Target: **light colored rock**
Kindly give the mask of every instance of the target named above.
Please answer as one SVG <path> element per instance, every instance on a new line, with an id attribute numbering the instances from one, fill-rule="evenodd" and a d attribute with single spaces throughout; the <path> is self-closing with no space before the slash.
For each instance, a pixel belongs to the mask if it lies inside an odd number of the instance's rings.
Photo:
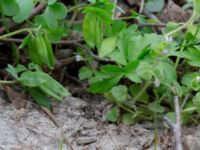
<path id="1" fill-rule="evenodd" d="M 200 139 L 197 138 L 197 137 L 190 135 L 188 135 L 184 137 L 183 141 L 185 150 L 200 150 Z"/>

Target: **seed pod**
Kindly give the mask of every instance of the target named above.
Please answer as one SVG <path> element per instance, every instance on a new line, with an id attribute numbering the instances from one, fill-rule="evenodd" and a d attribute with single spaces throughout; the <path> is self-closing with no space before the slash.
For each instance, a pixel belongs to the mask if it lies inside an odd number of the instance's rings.
<path id="1" fill-rule="evenodd" d="M 54 68 L 53 67 L 55 63 L 54 55 L 53 52 L 52 48 L 51 43 L 47 36 L 43 36 L 43 39 L 45 43 L 47 50 L 49 65 L 50 68 Z"/>
<path id="2" fill-rule="evenodd" d="M 45 64 L 49 66 L 50 66 L 48 56 L 47 49 L 44 39 L 42 35 L 38 35 L 36 38 L 36 44 L 38 55 L 40 59 L 41 60 L 43 65 Z"/>
<path id="3" fill-rule="evenodd" d="M 36 43 L 36 37 L 33 35 L 31 35 L 27 38 L 29 38 L 28 41 L 28 53 L 30 58 L 32 62 L 41 66 L 42 64 L 42 62 L 38 54 L 37 49 L 38 49 Z"/>

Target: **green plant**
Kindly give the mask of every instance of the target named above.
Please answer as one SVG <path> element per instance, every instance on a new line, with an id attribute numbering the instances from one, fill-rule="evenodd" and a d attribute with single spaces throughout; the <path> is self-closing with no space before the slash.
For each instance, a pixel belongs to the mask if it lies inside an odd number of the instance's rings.
<path id="1" fill-rule="evenodd" d="M 42 1 L 34 0 L 2 0 L 0 3 L 0 12 L 4 20 L 4 25 L 8 24 L 6 21 L 5 17 L 9 17 L 16 23 L 22 23 L 26 20 L 29 24 L 30 28 L 25 28 L 10 32 L 7 26 L 7 34 L 1 35 L 0 39 L 5 39 L 10 37 L 24 32 L 29 34 L 24 38 L 22 43 L 19 47 L 19 49 L 23 49 L 27 46 L 28 55 L 32 63 L 28 65 L 28 69 L 24 66 L 19 64 L 15 67 L 8 65 L 7 71 L 16 79 L 13 81 L 1 81 L 2 84 L 9 84 L 18 83 L 28 92 L 29 92 L 36 102 L 41 105 L 50 109 L 50 102 L 47 97 L 50 96 L 57 100 L 61 100 L 61 96 L 68 96 L 69 92 L 59 83 L 46 73 L 43 72 L 41 68 L 46 65 L 51 71 L 54 67 L 55 63 L 55 59 L 51 43 L 55 43 L 60 41 L 63 36 L 67 34 L 67 27 L 66 23 L 64 19 L 66 16 L 68 11 L 66 7 L 63 3 L 57 2 L 57 0 L 46 0 Z M 38 15 L 34 16 L 33 20 L 29 21 L 29 19 L 33 10 L 38 4 L 44 4 L 45 8 L 44 12 Z M 19 63 L 18 61 L 15 62 Z"/>
<path id="2" fill-rule="evenodd" d="M 28 65 L 28 68 L 22 65 L 16 65 L 18 66 L 14 68 L 13 66 L 9 65 L 8 64 L 7 72 L 9 72 L 15 79 L 15 83 L 17 83 L 21 85 L 33 98 L 38 104 L 49 109 L 50 109 L 50 102 L 48 98 L 49 95 L 55 99 L 60 101 L 62 96 L 68 96 L 70 95 L 68 91 L 59 83 L 56 81 L 50 76 L 42 71 L 42 69 L 37 65 L 32 63 Z"/>
<path id="3" fill-rule="evenodd" d="M 186 123 L 190 121 L 189 118 L 195 121 L 195 114 L 199 114 L 199 100 L 200 79 L 199 68 L 200 64 L 199 45 L 199 25 L 194 23 L 199 17 L 199 8 L 200 2 L 197 0 L 194 1 L 194 8 L 192 17 L 185 23 L 181 26 L 175 27 L 171 27 L 172 23 L 168 23 L 164 34 L 149 33 L 141 32 L 135 24 L 128 27 L 124 21 L 112 19 L 112 9 L 116 7 L 107 1 L 103 0 L 92 4 L 84 10 L 85 15 L 83 23 L 83 32 L 84 38 L 88 46 L 97 51 L 98 56 L 103 59 L 107 59 L 111 60 L 112 64 L 101 64 L 99 68 L 95 71 L 91 66 L 81 68 L 79 75 L 80 79 L 89 79 L 90 86 L 88 90 L 93 93 L 98 93 L 103 94 L 108 101 L 116 105 L 108 112 L 107 117 L 109 121 L 117 122 L 122 121 L 129 124 L 141 120 L 149 120 L 166 115 L 169 119 L 174 120 L 174 115 L 173 111 L 174 107 L 173 102 L 173 98 L 175 95 L 179 97 L 181 105 L 182 122 Z M 187 32 L 181 33 L 180 32 L 182 28 L 187 28 Z M 183 73 L 179 71 L 181 68 L 185 69 Z M 184 35 L 181 37 L 176 34 L 177 33 Z M 191 71 L 194 66 L 196 71 Z"/>

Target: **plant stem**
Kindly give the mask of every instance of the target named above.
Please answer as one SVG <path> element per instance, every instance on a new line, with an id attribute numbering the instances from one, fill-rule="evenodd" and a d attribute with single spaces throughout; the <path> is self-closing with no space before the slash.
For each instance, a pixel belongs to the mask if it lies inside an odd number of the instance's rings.
<path id="1" fill-rule="evenodd" d="M 19 82 L 16 80 L 8 81 L 4 80 L 0 80 L 0 84 L 15 84 Z"/>
<path id="2" fill-rule="evenodd" d="M 0 35 L 0 40 L 3 39 L 10 37 L 14 35 L 15 35 L 25 32 L 30 32 L 36 29 L 30 28 L 25 28 L 23 29 L 22 29 L 12 32 L 5 34 L 1 36 Z"/>
<path id="3" fill-rule="evenodd" d="M 188 21 L 181 26 L 177 28 L 174 30 L 173 30 L 165 35 L 165 37 L 171 36 L 173 34 L 185 28 L 189 25 L 193 23 L 194 20 L 192 16 Z"/>
<path id="4" fill-rule="evenodd" d="M 81 3 L 76 5 L 72 7 L 71 6 L 68 10 L 68 14 L 69 13 L 73 11 L 82 7 L 84 8 L 84 7 L 88 5 L 89 4 L 83 3 Z"/>
<path id="5" fill-rule="evenodd" d="M 122 104 L 118 102 L 116 102 L 117 105 L 128 112 L 134 114 L 135 112 L 130 109 Z"/>
<path id="6" fill-rule="evenodd" d="M 144 86 L 139 93 L 135 96 L 133 100 L 134 102 L 140 98 L 141 95 L 142 97 L 142 95 L 149 86 L 151 83 L 152 82 L 146 82 Z"/>
<path id="7" fill-rule="evenodd" d="M 182 45 L 181 46 L 181 47 L 180 51 L 183 51 L 185 47 L 186 41 L 187 40 L 184 40 Z M 180 59 L 180 57 L 177 57 L 175 64 L 175 69 L 176 69 L 179 63 Z"/>

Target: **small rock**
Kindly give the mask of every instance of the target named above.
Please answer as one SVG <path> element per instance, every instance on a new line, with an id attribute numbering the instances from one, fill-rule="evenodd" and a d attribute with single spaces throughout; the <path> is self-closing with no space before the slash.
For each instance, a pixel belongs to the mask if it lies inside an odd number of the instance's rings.
<path id="1" fill-rule="evenodd" d="M 97 138 L 95 137 L 78 137 L 76 140 L 76 142 L 78 145 L 89 144 L 97 141 Z"/>
<path id="2" fill-rule="evenodd" d="M 185 142 L 183 142 L 185 149 L 186 150 L 200 150 L 200 140 L 198 138 L 191 135 L 188 135 L 184 137 L 183 140 Z"/>

